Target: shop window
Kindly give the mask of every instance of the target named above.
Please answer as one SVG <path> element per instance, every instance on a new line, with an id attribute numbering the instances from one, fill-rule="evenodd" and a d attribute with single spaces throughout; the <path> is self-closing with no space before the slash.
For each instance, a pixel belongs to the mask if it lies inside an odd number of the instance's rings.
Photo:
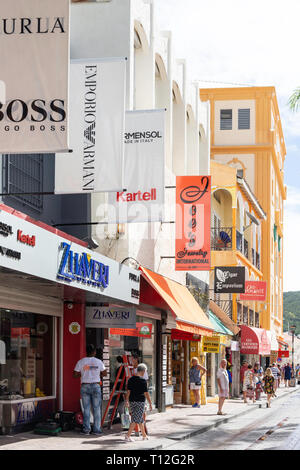
<path id="1" fill-rule="evenodd" d="M 0 342 L 1 346 L 0 369 L 0 399 L 16 399 L 49 396 L 53 396 L 53 369 L 54 365 L 53 360 L 54 356 L 53 345 L 53 318 L 49 316 L 17 311 L 3 310 L 0 310 Z"/>
<path id="2" fill-rule="evenodd" d="M 110 360 L 110 366 L 111 388 L 113 387 L 119 365 L 116 358 L 125 354 L 131 355 L 132 354 L 138 354 L 140 363 L 146 364 L 148 376 L 148 389 L 154 407 L 156 403 L 156 353 L 155 355 L 156 347 L 156 321 L 145 317 L 137 316 L 136 321 L 142 323 L 152 324 L 152 334 L 150 339 L 139 337 L 116 335 L 109 335 L 110 350 L 109 354 Z"/>
<path id="3" fill-rule="evenodd" d="M 30 207 L 40 213 L 43 209 L 43 195 L 38 193 L 43 193 L 43 170 L 44 158 L 43 154 L 29 154 L 27 155 L 13 154 L 3 156 L 3 192 L 11 194 L 9 193 L 16 194 L 10 197 Z M 17 193 L 27 193 L 23 195 Z"/>

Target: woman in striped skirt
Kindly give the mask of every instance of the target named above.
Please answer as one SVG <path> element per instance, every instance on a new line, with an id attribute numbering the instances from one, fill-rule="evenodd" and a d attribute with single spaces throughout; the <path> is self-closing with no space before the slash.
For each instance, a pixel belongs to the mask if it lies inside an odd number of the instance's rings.
<path id="1" fill-rule="evenodd" d="M 137 368 L 137 375 L 131 377 L 128 381 L 128 386 L 125 403 L 130 409 L 131 417 L 131 421 L 130 426 L 128 432 L 125 436 L 125 441 L 131 441 L 131 434 L 135 428 L 136 424 L 138 424 L 144 440 L 148 439 L 145 430 L 143 417 L 145 408 L 145 400 L 147 400 L 149 404 L 150 412 L 152 409 L 152 405 L 150 397 L 147 386 L 147 382 L 143 377 L 148 367 L 144 364 L 139 364 Z"/>

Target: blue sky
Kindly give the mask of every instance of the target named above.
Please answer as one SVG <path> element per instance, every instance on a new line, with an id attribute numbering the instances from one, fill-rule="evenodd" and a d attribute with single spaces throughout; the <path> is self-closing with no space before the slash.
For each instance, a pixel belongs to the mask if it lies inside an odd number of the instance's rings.
<path id="1" fill-rule="evenodd" d="M 156 21 L 160 30 L 170 30 L 173 34 L 173 47 L 176 58 L 187 60 L 189 80 L 207 81 L 209 87 L 211 81 L 260 86 L 275 86 L 277 95 L 287 151 L 285 166 L 285 183 L 288 187 L 288 198 L 285 204 L 284 237 L 284 291 L 300 290 L 300 281 L 297 275 L 300 263 L 300 251 L 299 247 L 300 223 L 300 112 L 294 113 L 289 110 L 287 103 L 290 95 L 300 84 L 300 61 L 298 57 L 300 4 L 299 0 L 289 0 L 285 2 L 277 0 L 253 0 L 249 2 L 238 0 L 155 0 L 156 10 Z"/>

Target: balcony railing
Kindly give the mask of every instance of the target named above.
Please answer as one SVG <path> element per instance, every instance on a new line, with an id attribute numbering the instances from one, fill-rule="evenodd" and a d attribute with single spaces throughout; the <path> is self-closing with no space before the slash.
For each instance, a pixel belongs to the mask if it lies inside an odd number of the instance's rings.
<path id="1" fill-rule="evenodd" d="M 216 228 L 215 227 L 211 228 L 211 249 L 214 250 L 219 251 L 228 250 L 232 250 L 232 231 L 233 231 L 232 227 L 220 227 Z"/>

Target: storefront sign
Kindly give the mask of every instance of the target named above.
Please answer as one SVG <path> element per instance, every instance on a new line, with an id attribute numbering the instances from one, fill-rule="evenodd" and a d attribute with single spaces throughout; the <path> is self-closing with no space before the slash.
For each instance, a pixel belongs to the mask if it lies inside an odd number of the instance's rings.
<path id="1" fill-rule="evenodd" d="M 69 0 L 28 0 L 24 1 L 16 0 L 0 0 L 1 17 L 0 22 L 0 45 L 1 79 L 6 95 L 0 104 L 0 149 L 1 153 L 23 154 L 27 152 L 44 153 L 51 153 L 59 151 L 68 151 L 68 140 L 67 123 L 69 51 Z"/>
<path id="2" fill-rule="evenodd" d="M 211 176 L 183 176 L 176 178 L 176 232 L 175 255 L 175 270 L 180 271 L 196 271 L 203 270 L 208 271 L 210 268 L 210 246 L 211 190 Z"/>
<path id="3" fill-rule="evenodd" d="M 121 328 L 136 329 L 136 308 L 132 308 L 96 307 L 86 307 L 86 327 L 93 328 Z"/>
<path id="4" fill-rule="evenodd" d="M 123 182 L 123 168 L 124 146 L 123 138 L 125 127 L 125 87 L 126 65 L 125 59 L 84 59 L 72 61 L 70 71 L 70 146 L 73 151 L 71 155 L 56 155 L 55 172 L 55 193 L 59 194 L 74 193 L 87 193 L 113 191 L 122 191 L 124 187 Z"/>
<path id="5" fill-rule="evenodd" d="M 171 331 L 171 339 L 174 340 L 180 340 L 193 341 L 197 341 L 197 342 L 201 341 L 201 337 L 202 336 L 191 333 L 179 330 L 173 329 Z"/>
<path id="6" fill-rule="evenodd" d="M 202 345 L 202 352 L 213 353 L 219 353 L 220 349 L 220 338 L 219 336 L 207 337 L 204 336 L 203 338 Z"/>
<path id="7" fill-rule="evenodd" d="M 161 110 L 133 111 L 126 111 L 124 162 L 124 187 L 127 190 L 109 194 L 108 218 L 110 223 L 151 222 L 162 221 L 163 217 L 165 185 L 164 171 L 165 165 L 165 109 Z"/>
<path id="8" fill-rule="evenodd" d="M 240 350 L 241 354 L 251 354 L 270 355 L 271 351 L 271 347 L 266 330 L 264 329 L 249 327 L 245 325 L 241 325 L 241 345 Z"/>
<path id="9" fill-rule="evenodd" d="M 215 267 L 214 272 L 214 293 L 244 293 L 245 289 L 245 267 Z"/>
<path id="10" fill-rule="evenodd" d="M 144 323 L 136 323 L 136 329 L 127 329 L 111 328 L 110 330 L 110 334 L 113 335 L 129 336 L 138 337 L 145 338 L 143 339 L 151 338 L 152 332 L 152 324 Z"/>
<path id="11" fill-rule="evenodd" d="M 245 293 L 240 295 L 240 300 L 251 301 L 258 301 L 263 302 L 266 300 L 267 286 L 267 282 L 265 281 L 245 281 Z"/>
<path id="12" fill-rule="evenodd" d="M 0 222 L 0 235 L 5 236 L 3 237 L 8 237 L 8 236 L 13 234 L 12 227 L 2 222 Z"/>
<path id="13" fill-rule="evenodd" d="M 76 281 L 97 287 L 102 287 L 106 288 L 109 284 L 109 267 L 93 259 L 86 252 L 80 253 L 71 250 L 71 243 L 63 242 L 61 246 L 63 250 L 60 266 L 58 272 L 58 278 L 61 278 L 69 282 Z"/>
<path id="14" fill-rule="evenodd" d="M 33 223 L 10 212 L 8 207 L 0 204 L 0 221 L 10 227 L 15 234 L 19 230 L 24 234 L 34 238 L 38 242 L 33 249 L 17 241 L 17 236 L 5 238 L 5 247 L 0 248 L 0 266 L 20 272 L 65 285 L 70 286 L 94 293 L 103 294 L 107 297 L 134 304 L 139 304 L 140 272 L 83 246 L 72 239 L 63 238 L 60 232 L 45 229 L 43 224 Z"/>
<path id="15" fill-rule="evenodd" d="M 279 350 L 278 353 L 278 357 L 281 358 L 289 358 L 290 351 L 289 353 L 288 349 L 287 351 Z"/>
<path id="16" fill-rule="evenodd" d="M 17 233 L 17 240 L 22 243 L 27 245 L 30 246 L 34 247 L 36 243 L 36 239 L 34 235 L 32 236 L 23 234 L 22 230 L 18 230 Z"/>
<path id="17" fill-rule="evenodd" d="M 79 333 L 81 329 L 81 327 L 79 323 L 77 322 L 73 322 L 69 324 L 69 332 L 74 335 L 80 334 Z"/>

